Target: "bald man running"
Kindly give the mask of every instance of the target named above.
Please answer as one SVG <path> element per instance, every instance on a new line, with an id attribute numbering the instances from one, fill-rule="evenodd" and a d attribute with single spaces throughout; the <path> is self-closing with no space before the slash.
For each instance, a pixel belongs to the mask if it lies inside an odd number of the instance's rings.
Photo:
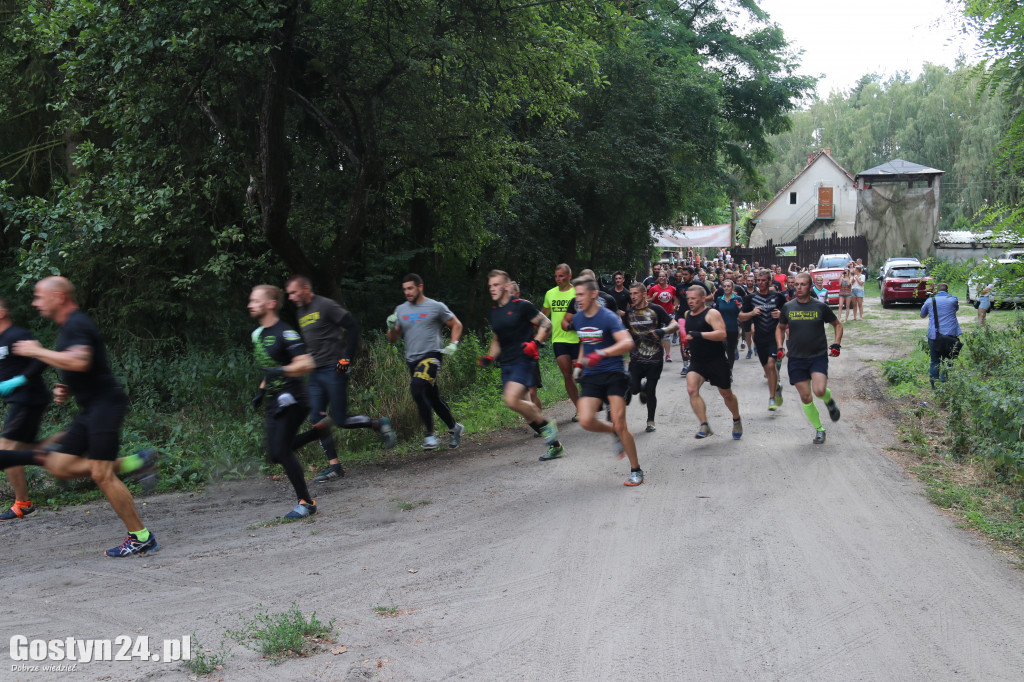
<path id="1" fill-rule="evenodd" d="M 91 477 L 127 528 L 128 534 L 122 544 L 105 551 L 106 557 L 117 558 L 142 555 L 159 549 L 155 536 L 142 523 L 129 490 L 116 475 L 116 460 L 120 444 L 120 430 L 128 405 L 127 396 L 111 372 L 103 339 L 94 322 L 79 309 L 71 282 L 62 277 L 48 277 L 35 284 L 33 305 L 42 316 L 55 322 L 60 328 L 55 348 L 48 351 L 36 340 L 23 340 L 14 344 L 12 351 L 16 355 L 37 359 L 57 369 L 64 383 L 55 386 L 54 396 L 58 403 L 73 395 L 81 410 L 61 439 L 60 447 L 46 458 L 46 469 L 60 479 Z"/>

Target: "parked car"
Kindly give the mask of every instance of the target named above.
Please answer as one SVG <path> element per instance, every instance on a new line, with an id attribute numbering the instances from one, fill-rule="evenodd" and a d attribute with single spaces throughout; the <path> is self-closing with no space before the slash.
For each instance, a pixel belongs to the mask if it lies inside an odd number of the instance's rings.
<path id="1" fill-rule="evenodd" d="M 847 266 L 850 262 L 854 260 L 848 253 L 843 254 L 824 254 L 819 257 L 817 264 L 814 269 L 816 271 L 820 269 L 833 268 L 838 268 L 841 270 Z"/>
<path id="2" fill-rule="evenodd" d="M 990 263 L 991 274 L 982 275 L 974 274 L 968 279 L 967 296 L 968 302 L 973 304 L 978 298 L 978 291 L 990 283 L 994 285 L 991 293 L 993 303 L 997 305 L 1017 305 L 1024 304 L 1024 260 L 1012 258 L 1000 258 Z M 1001 281 L 1008 284 L 1000 286 Z M 1012 282 L 1013 286 L 1008 285 Z"/>
<path id="3" fill-rule="evenodd" d="M 907 303 L 922 304 L 927 300 L 932 283 L 932 278 L 928 276 L 925 267 L 919 263 L 898 263 L 887 269 L 881 279 L 880 292 L 881 307 L 888 308 L 897 303 Z"/>
<path id="4" fill-rule="evenodd" d="M 886 260 L 879 269 L 879 273 L 876 279 L 882 281 L 887 271 L 893 267 L 899 265 L 903 265 L 920 267 L 924 267 L 922 263 L 917 258 L 909 257 L 894 257 Z"/>

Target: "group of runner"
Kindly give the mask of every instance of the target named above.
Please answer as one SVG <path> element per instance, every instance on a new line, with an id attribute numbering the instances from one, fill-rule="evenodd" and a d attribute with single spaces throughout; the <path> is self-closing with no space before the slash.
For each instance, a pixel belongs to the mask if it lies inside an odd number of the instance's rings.
<path id="1" fill-rule="evenodd" d="M 789 351 L 789 382 L 796 387 L 819 445 L 826 437 L 813 397 L 823 401 L 833 422 L 840 412 L 827 387 L 828 356 L 839 356 L 843 327 L 829 307 L 815 297 L 810 274 L 795 274 L 790 298 L 771 287 L 772 273 L 763 269 L 753 273 L 726 271 L 713 288 L 690 265 L 679 269 L 670 288 L 667 273 L 656 273 L 650 287 L 615 272 L 613 285 L 604 292 L 590 269 L 574 279 L 567 263 L 555 269 L 555 286 L 545 294 L 542 309 L 520 297 L 517 284 L 501 269 L 489 272 L 491 342 L 479 365 L 499 364 L 505 405 L 521 415 L 548 447 L 540 461 L 556 460 L 565 453 L 555 421 L 545 418 L 538 396 L 540 349 L 550 341 L 578 421 L 584 429 L 613 436 L 615 452 L 631 464 L 625 486 L 639 486 L 644 480 L 634 439 L 626 423 L 626 407 L 634 396 L 647 407 L 647 432 L 656 431 L 657 387 L 666 361 L 671 361 L 669 339 L 677 335 L 689 361 L 684 367 L 690 404 L 699 422 L 697 439 L 713 435 L 700 389 L 705 382 L 717 387 L 732 416 L 732 438 L 741 439 L 744 429 L 731 379 L 740 333 L 744 332 L 749 356 L 756 350 L 769 386 L 769 411 L 783 404 L 777 365 Z M 138 556 L 159 549 L 154 535 L 143 525 L 120 473 L 146 481 L 154 478 L 157 453 L 148 449 L 119 459 L 120 431 L 128 400 L 110 369 L 103 340 L 94 323 L 78 308 L 73 285 L 62 277 L 47 277 L 35 286 L 33 306 L 61 328 L 54 350 L 46 350 L 25 330 L 12 324 L 6 302 L 0 301 L 0 397 L 9 405 L 0 441 L 0 468 L 6 469 L 16 500 L 0 519 L 22 518 L 33 511 L 22 466 L 40 465 L 59 478 L 92 477 L 129 532 L 122 544 L 105 552 L 110 557 Z M 304 518 L 318 511 L 294 451 L 317 439 L 329 463 L 312 482 L 324 483 L 344 476 L 332 435 L 333 428 L 375 430 L 388 448 L 395 446 L 396 435 L 388 418 L 347 414 L 347 386 L 361 332 L 353 316 L 336 302 L 314 293 L 310 279 L 297 274 L 281 288 L 265 283 L 252 288 L 246 309 L 259 326 L 250 335 L 261 380 L 251 406 L 263 412 L 268 459 L 281 465 L 294 489 L 297 504 L 284 518 Z M 465 431 L 439 393 L 437 379 L 445 357 L 457 352 L 464 326 L 444 303 L 425 297 L 422 277 L 409 273 L 400 282 L 404 300 L 386 320 L 386 336 L 392 343 L 403 337 L 412 394 L 424 429 L 423 450 L 441 447 L 434 425 L 435 414 L 447 428 L 448 448 L 458 448 Z M 49 396 L 40 376 L 47 365 L 58 369 L 62 380 L 52 390 L 58 404 L 73 396 L 81 409 L 68 430 L 40 443 L 38 431 Z M 280 320 L 285 294 L 297 308 L 298 332 Z M 828 346 L 824 325 L 835 327 L 835 342 Z M 607 419 L 598 415 L 607 405 Z"/>

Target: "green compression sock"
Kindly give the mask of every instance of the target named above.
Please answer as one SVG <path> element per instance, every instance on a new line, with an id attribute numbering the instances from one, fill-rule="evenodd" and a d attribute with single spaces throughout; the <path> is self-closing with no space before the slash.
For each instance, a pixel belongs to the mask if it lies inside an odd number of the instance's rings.
<path id="1" fill-rule="evenodd" d="M 129 532 L 129 535 L 133 536 L 136 539 L 143 543 L 148 541 L 150 537 L 150 532 L 145 528 L 141 529 L 141 530 L 133 532 Z"/>
<path id="2" fill-rule="evenodd" d="M 142 467 L 143 465 L 143 459 L 137 454 L 132 454 L 121 459 L 120 468 L 120 472 L 125 474 L 130 473 Z"/>
<path id="3" fill-rule="evenodd" d="M 824 393 L 822 397 L 822 400 L 826 403 L 828 403 L 832 401 L 832 396 L 831 392 L 829 388 L 826 388 Z"/>
<path id="4" fill-rule="evenodd" d="M 822 426 L 818 410 L 813 402 L 807 403 L 803 403 L 802 406 L 804 411 L 812 425 L 818 430 L 822 430 Z"/>

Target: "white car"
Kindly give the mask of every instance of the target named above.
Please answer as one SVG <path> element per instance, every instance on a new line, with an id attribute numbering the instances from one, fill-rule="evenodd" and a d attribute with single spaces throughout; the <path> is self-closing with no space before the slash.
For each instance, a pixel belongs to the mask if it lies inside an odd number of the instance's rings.
<path id="1" fill-rule="evenodd" d="M 924 266 L 917 258 L 909 257 L 894 257 L 886 260 L 879 269 L 879 273 L 876 279 L 882 280 L 887 272 L 894 267 L 914 267 L 923 268 Z"/>
<path id="2" fill-rule="evenodd" d="M 993 284 L 992 299 L 994 304 L 1017 305 L 1024 304 L 1024 260 L 1012 258 L 1000 258 L 989 263 L 989 267 L 1009 275 L 1014 286 L 1010 287 L 1000 287 L 1000 277 L 995 274 L 983 277 L 977 274 L 972 275 L 968 280 L 967 295 L 968 302 L 973 304 L 978 298 L 979 289 L 983 289 L 988 283 Z"/>

